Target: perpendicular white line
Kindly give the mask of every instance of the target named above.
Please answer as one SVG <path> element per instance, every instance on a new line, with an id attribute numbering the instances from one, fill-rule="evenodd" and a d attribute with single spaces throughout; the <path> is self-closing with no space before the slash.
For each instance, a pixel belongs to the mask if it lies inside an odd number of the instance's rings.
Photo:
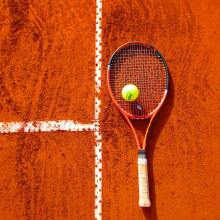
<path id="1" fill-rule="evenodd" d="M 27 132 L 42 132 L 61 131 L 95 131 L 95 123 L 88 124 L 84 124 L 77 122 L 72 121 L 74 120 L 58 120 L 54 121 L 39 121 L 19 122 L 0 122 L 0 133 L 8 133 Z"/>
<path id="2" fill-rule="evenodd" d="M 96 0 L 96 40 L 95 44 L 96 52 L 95 57 L 96 55 L 95 64 L 95 87 L 96 91 L 95 106 L 94 125 L 95 123 L 95 139 L 96 143 L 95 148 L 95 219 L 97 220 L 101 220 L 102 218 L 102 139 L 101 135 L 100 128 L 99 118 L 101 110 L 100 105 L 101 107 L 101 101 L 98 97 L 100 92 L 101 86 L 101 71 L 102 61 L 101 63 L 102 55 L 102 30 L 101 26 L 102 14 L 102 0 Z"/>

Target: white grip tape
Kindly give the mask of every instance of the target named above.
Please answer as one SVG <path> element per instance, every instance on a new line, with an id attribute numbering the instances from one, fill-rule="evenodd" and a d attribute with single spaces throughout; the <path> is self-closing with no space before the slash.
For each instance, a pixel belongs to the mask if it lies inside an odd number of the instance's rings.
<path id="1" fill-rule="evenodd" d="M 147 160 L 146 158 L 142 158 L 138 157 L 138 171 L 139 189 L 139 206 L 142 207 L 150 207 L 151 205 L 149 194 L 149 188 L 148 177 Z"/>

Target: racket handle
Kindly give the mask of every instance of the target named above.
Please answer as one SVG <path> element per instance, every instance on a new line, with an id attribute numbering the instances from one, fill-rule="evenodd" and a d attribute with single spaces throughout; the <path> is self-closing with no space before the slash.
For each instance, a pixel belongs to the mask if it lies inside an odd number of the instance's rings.
<path id="1" fill-rule="evenodd" d="M 142 207 L 150 207 L 151 205 L 149 194 L 149 190 L 148 175 L 147 163 L 146 152 L 143 150 L 139 150 L 138 153 L 138 171 L 139 189 L 139 206 Z"/>

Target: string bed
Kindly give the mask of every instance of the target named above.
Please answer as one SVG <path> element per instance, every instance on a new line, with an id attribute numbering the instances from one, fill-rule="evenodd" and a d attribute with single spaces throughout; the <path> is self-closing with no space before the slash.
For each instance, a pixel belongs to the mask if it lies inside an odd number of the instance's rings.
<path id="1" fill-rule="evenodd" d="M 130 44 L 118 50 L 114 55 L 111 60 L 109 68 L 109 84 L 113 95 L 115 99 L 122 109 L 126 112 L 134 117 L 138 118 L 142 118 L 146 117 L 157 108 L 161 101 L 164 96 L 166 90 L 167 84 L 167 78 L 166 67 L 163 59 L 158 52 L 151 47 L 140 44 L 134 43 L 136 44 Z M 136 101 L 132 102 L 125 101 L 122 97 L 121 93 L 123 88 L 126 84 L 133 84 L 137 86 L 140 93 L 138 98 Z"/>

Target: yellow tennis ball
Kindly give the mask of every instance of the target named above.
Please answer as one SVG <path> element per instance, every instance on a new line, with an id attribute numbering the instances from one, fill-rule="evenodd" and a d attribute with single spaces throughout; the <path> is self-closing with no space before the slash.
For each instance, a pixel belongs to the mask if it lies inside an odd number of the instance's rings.
<path id="1" fill-rule="evenodd" d="M 138 87 L 132 84 L 127 84 L 129 85 L 124 86 L 122 90 L 122 96 L 124 100 L 129 101 L 134 101 L 138 98 L 139 94 L 139 89 L 137 88 Z"/>

